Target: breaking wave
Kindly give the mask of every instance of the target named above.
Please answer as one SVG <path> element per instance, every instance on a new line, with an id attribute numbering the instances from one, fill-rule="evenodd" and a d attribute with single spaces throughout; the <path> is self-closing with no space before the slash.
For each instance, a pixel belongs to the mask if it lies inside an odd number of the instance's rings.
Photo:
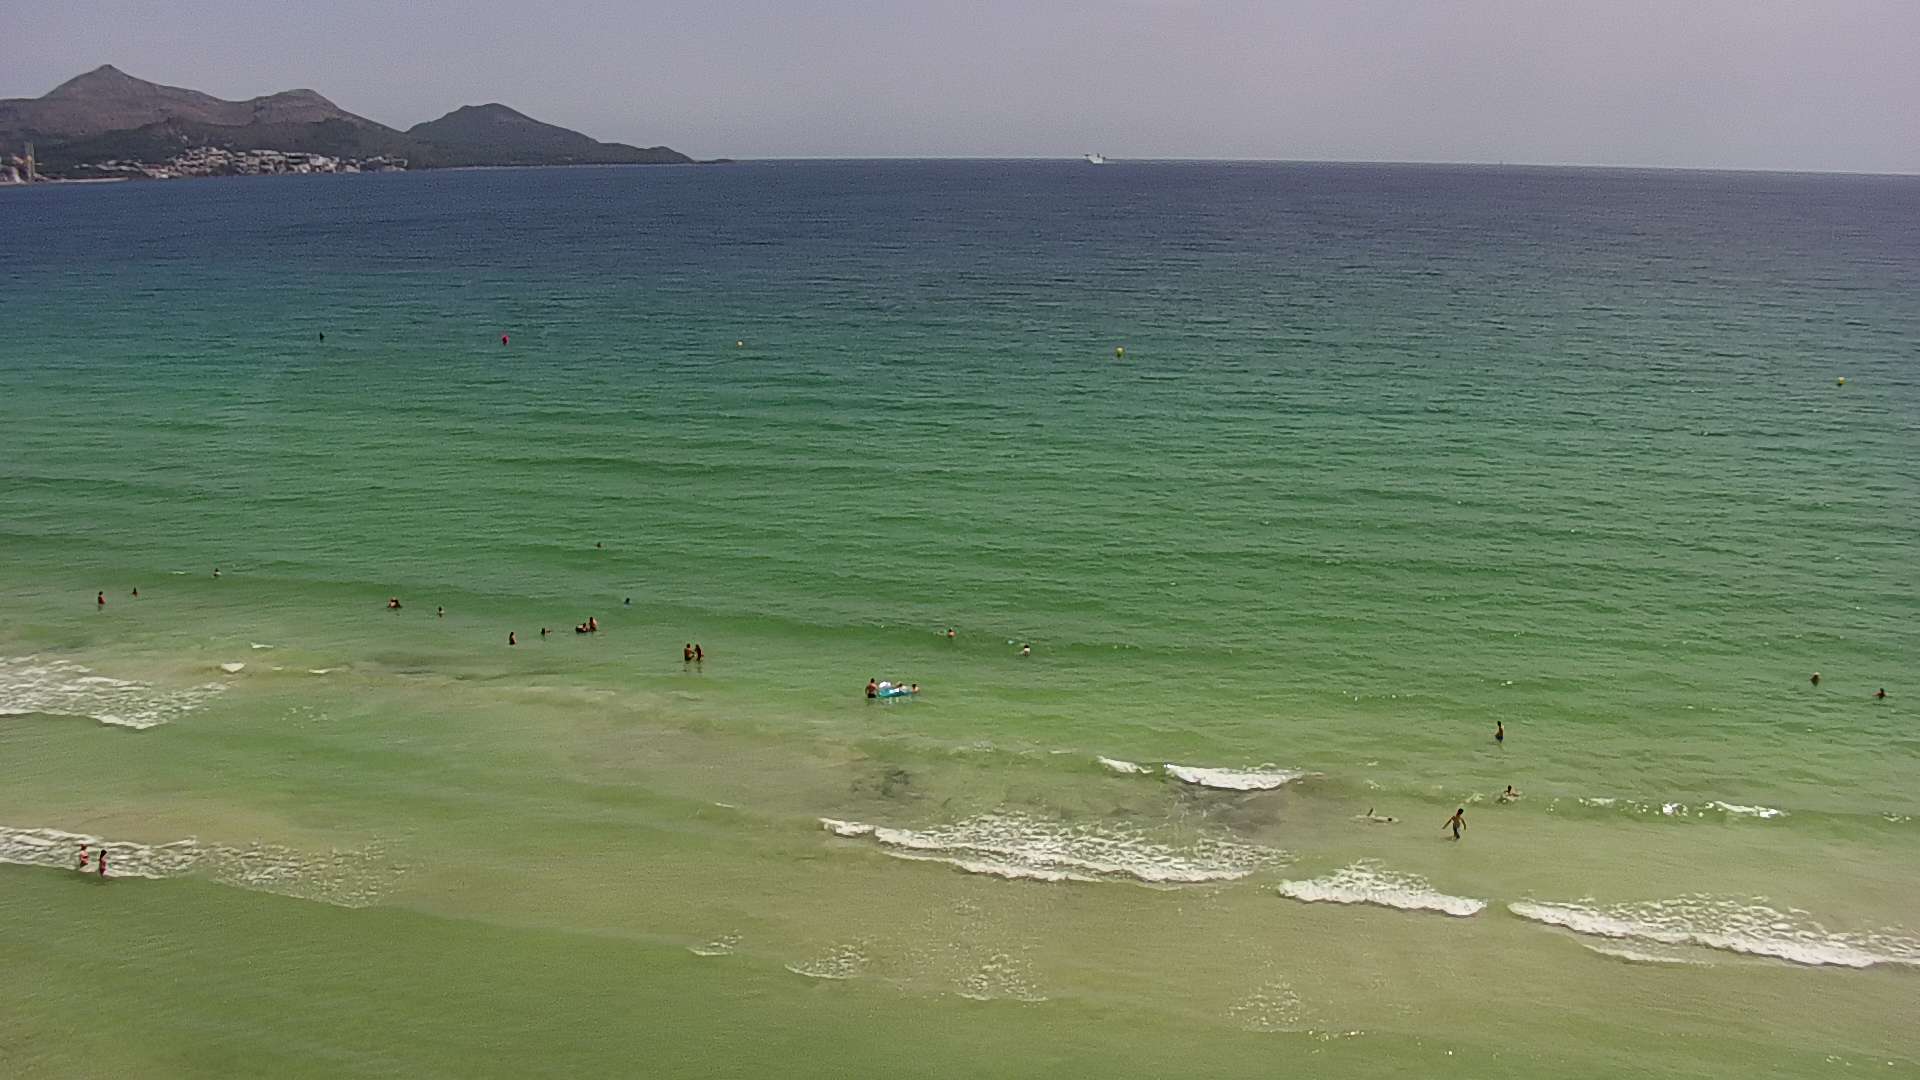
<path id="1" fill-rule="evenodd" d="M 157 688 L 147 683 L 104 677 L 79 664 L 64 660 L 27 657 L 0 658 L 0 716 L 39 714 L 86 717 L 103 724 L 143 730 L 166 723 L 195 710 L 226 688 L 218 683 L 171 690 Z"/>
<path id="2" fill-rule="evenodd" d="M 1426 880 L 1414 875 L 1387 870 L 1363 860 L 1326 877 L 1297 881 L 1282 881 L 1277 888 L 1280 894 L 1299 901 L 1374 905 L 1410 911 L 1432 911 L 1458 917 L 1473 916 L 1486 907 L 1486 901 L 1447 894 L 1434 890 Z"/>
<path id="3" fill-rule="evenodd" d="M 1200 838 L 1178 847 L 1148 839 L 1144 834 L 1058 824 L 1015 815 L 983 815 L 947 825 L 910 830 L 828 818 L 819 819 L 823 828 L 837 836 L 871 840 L 890 856 L 917 861 L 937 861 L 976 874 L 1046 882 L 1130 880 L 1154 884 L 1185 884 L 1239 879 L 1284 857 L 1283 852 L 1221 839 Z"/>
<path id="4" fill-rule="evenodd" d="M 1242 791 L 1271 790 L 1308 775 L 1305 771 L 1283 769 L 1271 764 L 1264 764 L 1253 769 L 1241 770 L 1188 766 L 1169 763 L 1164 766 L 1167 774 L 1186 783 L 1215 789 Z"/>
<path id="5" fill-rule="evenodd" d="M 1582 935 L 1671 946 L 1691 945 L 1806 964 L 1865 968 L 1880 964 L 1920 965 L 1920 939 L 1889 931 L 1863 933 L 1830 931 L 1799 909 L 1783 912 L 1756 900 L 1743 901 L 1695 893 L 1675 899 L 1601 906 L 1591 901 L 1559 902 L 1521 901 L 1508 904 L 1509 911 L 1521 918 L 1560 927 Z"/>
<path id="6" fill-rule="evenodd" d="M 187 839 L 158 845 L 108 839 L 50 828 L 19 828 L 0 825 L 0 863 L 68 869 L 75 869 L 80 845 L 86 844 L 92 857 L 103 849 L 109 854 L 109 877 L 156 879 L 189 876 L 203 877 L 217 883 L 352 908 L 375 905 L 389 892 L 401 873 L 376 850 L 338 851 L 316 855 L 274 845 L 255 844 L 245 847 L 229 847 Z"/>

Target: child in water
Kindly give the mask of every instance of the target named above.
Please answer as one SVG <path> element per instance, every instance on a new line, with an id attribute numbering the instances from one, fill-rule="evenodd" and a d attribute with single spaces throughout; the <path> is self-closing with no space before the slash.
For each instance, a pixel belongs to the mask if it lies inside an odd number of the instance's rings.
<path id="1" fill-rule="evenodd" d="M 1454 841 L 1460 839 L 1461 833 L 1465 826 L 1464 817 L 1464 807 L 1457 809 L 1455 813 L 1442 828 L 1451 827 Z"/>

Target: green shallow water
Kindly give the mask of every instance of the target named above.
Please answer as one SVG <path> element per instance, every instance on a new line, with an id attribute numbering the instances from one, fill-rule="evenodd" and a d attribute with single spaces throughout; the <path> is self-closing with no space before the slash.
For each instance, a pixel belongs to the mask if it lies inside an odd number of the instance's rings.
<path id="1" fill-rule="evenodd" d="M 835 163 L 714 169 L 529 171 L 17 191 L 0 200 L 0 236 L 21 256 L 0 303 L 0 747 L 0 945 L 26 979 L 2 997 L 11 1056 L 33 1075 L 699 1073 L 1140 1074 L 1284 1066 L 1322 1075 L 1744 1075 L 1920 1068 L 1905 1020 L 1920 1001 L 1911 679 L 1917 640 L 1920 186 L 1906 179 L 1373 167 Z M 1168 777 L 1162 764 L 1303 774 L 1274 790 L 1220 790 Z M 82 836 L 108 838 L 128 876 L 104 886 L 60 872 Z M 870 676 L 922 682 L 918 701 L 869 704 L 858 691 Z M 1458 846 L 1438 826 L 1460 804 L 1470 825 Z"/>

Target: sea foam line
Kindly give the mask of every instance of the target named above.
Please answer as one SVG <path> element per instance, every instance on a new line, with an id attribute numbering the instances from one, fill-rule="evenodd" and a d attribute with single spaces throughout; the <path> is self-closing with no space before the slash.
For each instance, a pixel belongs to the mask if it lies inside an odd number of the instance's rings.
<path id="1" fill-rule="evenodd" d="M 67 660 L 26 656 L 0 659 L 0 716 L 39 714 L 86 717 L 103 724 L 144 730 L 163 724 L 195 710 L 227 687 L 218 682 L 166 691 L 146 683 L 101 676 L 84 666 Z"/>
<path id="2" fill-rule="evenodd" d="M 1299 901 L 1373 905 L 1409 911 L 1433 911 L 1457 917 L 1471 917 L 1486 908 L 1486 901 L 1443 893 L 1433 889 L 1429 882 L 1418 876 L 1384 869 L 1372 862 L 1363 860 L 1322 878 L 1281 882 L 1276 888 L 1280 894 Z"/>
<path id="3" fill-rule="evenodd" d="M 886 855 L 913 860 L 941 862 L 972 873 L 1015 879 L 1049 882 L 1088 882 L 1128 880 L 1153 884 L 1186 884 L 1239 879 L 1284 857 L 1279 851 L 1216 838 L 1200 838 L 1178 847 L 1152 840 L 1142 833 L 1113 831 L 1087 825 L 1070 826 L 1016 815 L 982 815 L 945 825 L 908 830 L 830 818 L 820 818 L 821 827 L 836 836 L 873 841 Z"/>
<path id="4" fill-rule="evenodd" d="M 1830 931 L 1800 910 L 1783 912 L 1757 900 L 1744 901 L 1697 893 L 1666 900 L 1602 905 L 1590 900 L 1567 902 L 1517 901 L 1507 907 L 1516 916 L 1590 936 L 1674 946 L 1688 945 L 1786 960 L 1794 963 L 1865 968 L 1880 964 L 1920 965 L 1920 940 L 1892 930 L 1864 933 Z"/>
<path id="5" fill-rule="evenodd" d="M 386 863 L 377 850 L 339 851 L 314 855 L 275 845 L 255 844 L 243 848 L 204 843 L 192 838 L 160 844 L 110 840 L 91 835 L 50 828 L 23 828 L 0 825 L 0 863 L 74 870 L 80 846 L 85 843 L 92 858 L 103 849 L 109 854 L 108 877 L 156 879 L 199 875 L 217 883 L 352 908 L 378 904 L 397 880 L 401 871 Z"/>

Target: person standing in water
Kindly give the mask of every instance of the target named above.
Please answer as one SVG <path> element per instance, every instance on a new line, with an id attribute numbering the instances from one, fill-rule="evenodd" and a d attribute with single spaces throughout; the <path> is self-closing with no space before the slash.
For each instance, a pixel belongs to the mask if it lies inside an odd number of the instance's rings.
<path id="1" fill-rule="evenodd" d="M 511 646 L 517 646 L 517 636 L 514 631 L 510 631 L 508 644 Z"/>
<path id="2" fill-rule="evenodd" d="M 78 860 L 78 870 L 84 872 L 88 869 L 89 861 L 88 845 L 83 842 L 80 846 Z"/>
<path id="3" fill-rule="evenodd" d="M 1884 700 L 1887 695 L 1885 689 L 1880 687 L 1873 696 L 1875 700 Z"/>
<path id="4" fill-rule="evenodd" d="M 436 612 L 437 618 L 444 618 L 444 606 L 437 606 Z"/>
<path id="5" fill-rule="evenodd" d="M 104 845 L 97 857 L 96 867 L 98 876 L 103 879 L 107 876 L 108 864 L 107 851 Z"/>
<path id="6" fill-rule="evenodd" d="M 869 682 L 866 686 L 865 691 L 865 695 L 869 700 L 876 699 L 878 695 L 878 683 L 876 678 L 870 678 Z"/>
<path id="7" fill-rule="evenodd" d="M 103 609 L 106 603 L 103 589 L 97 593 L 96 602 L 98 609 Z"/>
<path id="8" fill-rule="evenodd" d="M 698 643 L 694 643 L 693 658 L 695 663 L 703 663 L 704 659 L 704 652 L 702 646 Z"/>
<path id="9" fill-rule="evenodd" d="M 1819 672 L 1813 672 L 1810 678 L 1810 684 L 1817 687 L 1821 681 L 1821 676 Z"/>
<path id="10" fill-rule="evenodd" d="M 1462 831 L 1465 827 L 1464 814 L 1464 807 L 1456 809 L 1455 813 L 1442 828 L 1451 827 L 1453 839 L 1457 841 L 1461 836 Z"/>
<path id="11" fill-rule="evenodd" d="M 946 632 L 946 636 L 949 641 L 952 641 L 956 639 L 956 631 L 951 627 L 949 627 Z"/>
<path id="12" fill-rule="evenodd" d="M 691 663 L 693 659 L 693 652 L 692 643 L 688 642 L 683 645 L 683 663 Z"/>
<path id="13" fill-rule="evenodd" d="M 1504 726 L 1502 721 L 1496 721 L 1496 731 L 1494 736 L 1497 744 L 1504 744 Z"/>

